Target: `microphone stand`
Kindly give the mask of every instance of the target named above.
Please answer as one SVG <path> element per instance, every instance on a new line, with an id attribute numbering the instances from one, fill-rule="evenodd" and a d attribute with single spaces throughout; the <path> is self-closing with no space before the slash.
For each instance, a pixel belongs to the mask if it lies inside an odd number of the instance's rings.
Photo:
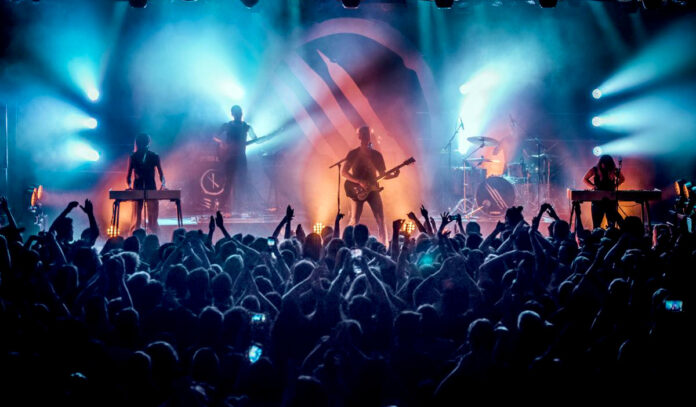
<path id="1" fill-rule="evenodd" d="M 347 157 L 340 160 L 329 167 L 329 169 L 330 169 L 334 167 L 338 167 L 338 174 L 337 195 L 337 213 L 340 213 L 340 196 L 341 188 L 340 190 L 341 184 L 341 164 L 347 160 Z"/>
<path id="2" fill-rule="evenodd" d="M 460 129 L 464 130 L 464 126 L 460 116 L 459 118 L 458 116 L 457 125 L 450 138 L 446 144 L 442 147 L 440 151 L 447 149 L 448 155 L 448 165 L 447 176 L 448 188 L 451 188 L 452 182 L 451 177 L 452 179 L 452 144 L 454 140 Z M 446 197 L 447 201 L 450 197 Z"/>

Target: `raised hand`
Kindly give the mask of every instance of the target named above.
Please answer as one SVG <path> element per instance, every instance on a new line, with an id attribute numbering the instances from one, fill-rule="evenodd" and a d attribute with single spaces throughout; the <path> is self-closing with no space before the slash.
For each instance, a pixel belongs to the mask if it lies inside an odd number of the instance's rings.
<path id="1" fill-rule="evenodd" d="M 85 203 L 84 206 L 80 206 L 80 207 L 86 214 L 90 214 L 93 213 L 93 206 L 92 202 L 88 199 L 85 199 Z"/>
<path id="2" fill-rule="evenodd" d="M 220 211 L 217 211 L 216 214 L 215 221 L 215 225 L 216 223 L 217 227 L 222 228 L 224 227 L 224 222 L 223 217 Z"/>
<path id="3" fill-rule="evenodd" d="M 445 225 L 449 224 L 452 220 L 450 217 L 450 215 L 448 211 L 441 213 L 441 228 Z"/>
<path id="4" fill-rule="evenodd" d="M 342 220 L 345 216 L 345 214 L 344 214 L 339 211 L 336 215 L 335 221 L 340 222 L 340 220 Z"/>
<path id="5" fill-rule="evenodd" d="M 66 209 L 70 211 L 71 210 L 79 206 L 79 203 L 76 201 L 71 201 L 67 206 L 67 208 Z"/>
<path id="6" fill-rule="evenodd" d="M 407 217 L 411 220 L 415 222 L 417 219 L 417 218 L 414 212 L 409 212 L 407 215 Z"/>
<path id="7" fill-rule="evenodd" d="M 306 236 L 301 224 L 298 224 L 296 230 L 296 237 L 302 241 L 304 241 L 305 236 Z"/>
<path id="8" fill-rule="evenodd" d="M 288 221 L 293 219 L 294 217 L 294 210 L 289 204 L 286 209 L 286 214 L 285 216 Z"/>
<path id="9" fill-rule="evenodd" d="M 404 219 L 397 219 L 392 222 L 393 229 L 396 233 L 397 232 L 401 229 L 402 226 L 405 221 Z"/>
<path id="10" fill-rule="evenodd" d="M 429 219 L 429 214 L 426 208 L 422 205 L 421 204 L 420 211 L 421 215 L 427 220 Z"/>
<path id="11" fill-rule="evenodd" d="M 498 221 L 495 227 L 494 232 L 495 233 L 500 233 L 505 229 L 505 225 L 503 222 L 499 221 Z"/>
<path id="12" fill-rule="evenodd" d="M 214 218 L 211 214 L 209 222 L 209 232 L 213 232 L 214 231 L 216 226 L 216 222 L 215 217 Z"/>

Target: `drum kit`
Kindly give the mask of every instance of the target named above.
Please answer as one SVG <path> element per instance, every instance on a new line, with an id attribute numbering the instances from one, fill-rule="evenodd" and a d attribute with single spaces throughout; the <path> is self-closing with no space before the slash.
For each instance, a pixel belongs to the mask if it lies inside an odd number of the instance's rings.
<path id="1" fill-rule="evenodd" d="M 475 153 L 484 147 L 500 147 L 500 141 L 489 137 L 470 137 L 466 140 L 478 146 L 464 158 L 462 167 L 454 167 L 453 170 L 461 170 L 463 175 L 461 193 L 462 197 L 455 205 L 450 212 L 461 213 L 466 219 L 473 219 L 481 216 L 496 218 L 504 215 L 506 209 L 514 205 L 521 205 L 527 207 L 537 207 L 550 198 L 550 154 L 544 150 L 542 142 L 536 138 L 524 140 L 523 143 L 529 143 L 534 145 L 534 154 L 527 154 L 528 150 L 523 147 L 519 161 L 508 162 L 502 175 L 489 176 L 486 169 L 481 166 L 485 163 L 499 163 L 499 160 L 482 157 L 472 157 Z"/>

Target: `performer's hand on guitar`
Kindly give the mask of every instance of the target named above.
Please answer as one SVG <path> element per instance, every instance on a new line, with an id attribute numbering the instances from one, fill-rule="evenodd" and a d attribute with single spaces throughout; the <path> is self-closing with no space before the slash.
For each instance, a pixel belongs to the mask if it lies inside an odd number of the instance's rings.
<path id="1" fill-rule="evenodd" d="M 398 177 L 399 173 L 400 175 L 400 171 L 398 168 L 394 170 L 385 174 L 385 179 L 392 179 Z"/>

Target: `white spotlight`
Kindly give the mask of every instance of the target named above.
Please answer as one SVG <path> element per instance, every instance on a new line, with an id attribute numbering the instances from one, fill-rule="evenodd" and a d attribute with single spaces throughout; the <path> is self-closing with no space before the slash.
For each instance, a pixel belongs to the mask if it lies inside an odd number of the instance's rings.
<path id="1" fill-rule="evenodd" d="M 599 157 L 602 153 L 603 152 L 601 147 L 599 146 L 595 146 L 592 151 L 595 156 Z"/>
<path id="2" fill-rule="evenodd" d="M 86 128 L 93 129 L 97 128 L 98 124 L 98 121 L 94 118 L 90 118 L 92 117 L 85 119 L 84 124 Z"/>
<path id="3" fill-rule="evenodd" d="M 599 89 L 595 89 L 592 91 L 592 95 L 594 99 L 600 99 L 602 96 L 602 91 Z"/>
<path id="4" fill-rule="evenodd" d="M 594 127 L 600 127 L 604 122 L 604 121 L 601 117 L 597 116 L 596 116 L 594 117 L 593 117 L 591 122 Z"/>
<path id="5" fill-rule="evenodd" d="M 90 101 L 95 102 L 100 98 L 100 92 L 95 88 L 91 88 L 87 90 L 87 96 Z"/>

